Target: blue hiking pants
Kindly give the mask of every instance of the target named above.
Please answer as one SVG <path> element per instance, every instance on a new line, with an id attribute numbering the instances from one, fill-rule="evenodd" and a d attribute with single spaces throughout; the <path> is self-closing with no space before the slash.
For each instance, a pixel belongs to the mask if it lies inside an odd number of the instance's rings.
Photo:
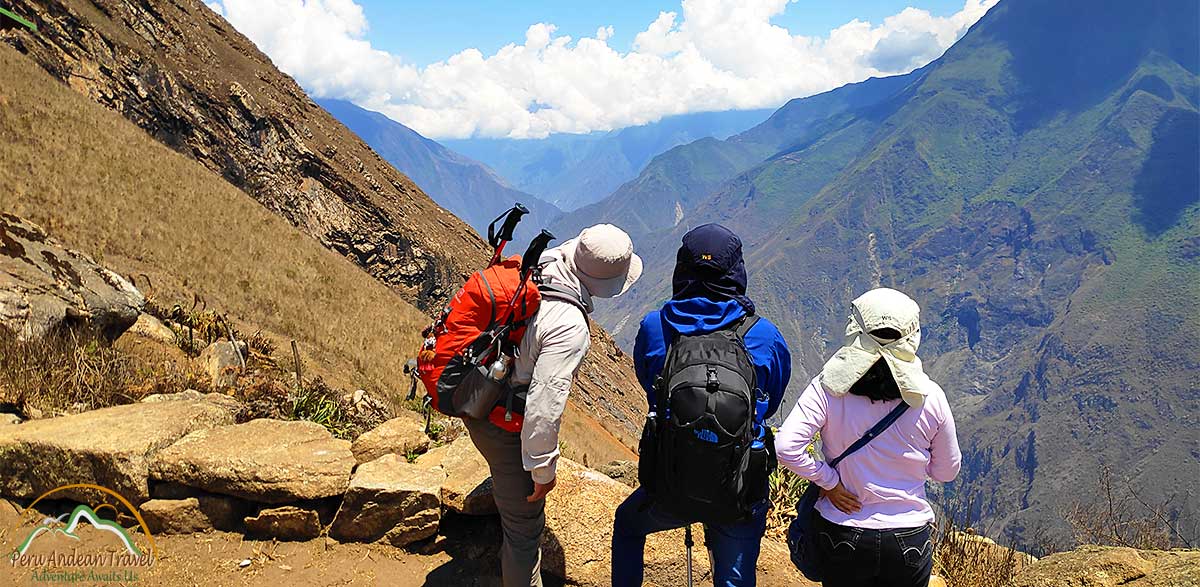
<path id="1" fill-rule="evenodd" d="M 646 537 L 652 533 L 684 527 L 688 523 L 663 511 L 650 502 L 648 494 L 639 487 L 618 508 L 615 516 L 612 540 L 612 586 L 617 587 L 637 587 L 642 585 L 644 556 Z M 706 547 L 709 551 L 713 566 L 714 584 L 718 587 L 753 587 L 756 583 L 755 571 L 761 540 L 766 528 L 766 517 L 769 503 L 765 500 L 754 508 L 751 518 L 739 523 L 705 526 Z"/>

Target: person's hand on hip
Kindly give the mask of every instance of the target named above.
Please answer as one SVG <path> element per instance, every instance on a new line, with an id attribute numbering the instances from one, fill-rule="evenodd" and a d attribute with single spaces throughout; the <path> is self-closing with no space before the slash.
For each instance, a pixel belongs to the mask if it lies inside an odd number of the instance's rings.
<path id="1" fill-rule="evenodd" d="M 852 493 L 847 490 L 843 484 L 839 481 L 835 488 L 828 490 L 821 489 L 822 496 L 827 497 L 834 506 L 841 511 L 848 514 L 852 514 L 861 510 L 861 504 L 858 498 Z"/>

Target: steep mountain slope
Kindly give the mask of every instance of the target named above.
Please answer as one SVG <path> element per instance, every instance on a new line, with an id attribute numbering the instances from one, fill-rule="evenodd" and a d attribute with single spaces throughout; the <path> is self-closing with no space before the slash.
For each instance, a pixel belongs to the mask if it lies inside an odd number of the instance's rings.
<path id="1" fill-rule="evenodd" d="M 451 150 L 390 119 L 382 114 L 366 110 L 344 100 L 317 100 L 318 104 L 363 140 L 392 165 L 411 179 L 438 204 L 465 221 L 482 235 L 487 235 L 487 225 L 516 202 L 520 202 L 531 211 L 518 227 L 516 240 L 523 243 L 535 236 L 542 227 L 547 227 L 561 213 L 557 208 L 533 196 L 510 187 L 488 167 Z"/>
<path id="2" fill-rule="evenodd" d="M 279 346 L 296 339 L 311 375 L 324 375 L 332 384 L 353 389 L 360 386 L 375 393 L 402 384 L 393 380 L 407 358 L 394 347 L 415 348 L 425 315 L 348 260 L 328 250 L 202 166 L 160 144 L 117 114 L 93 103 L 54 80 L 29 59 L 0 44 L 0 208 L 0 212 L 25 216 L 137 282 L 138 286 L 160 304 L 187 303 L 197 294 L 208 308 L 227 312 L 242 331 L 268 333 Z"/>
<path id="3" fill-rule="evenodd" d="M 486 261 L 484 244 L 466 224 L 439 207 L 336 120 L 310 100 L 291 78 L 279 72 L 253 44 L 198 0 L 108 0 L 89 2 L 82 0 L 20 1 L 12 4 L 13 10 L 38 24 L 36 33 L 21 29 L 0 30 L 0 38 L 75 91 L 119 113 L 160 142 L 207 167 L 312 238 L 358 265 L 426 313 L 440 305 L 466 274 Z M 632 455 L 645 406 L 627 359 L 616 351 L 607 335 L 598 327 L 593 333 L 593 351 L 585 361 L 564 428 L 577 447 L 594 445 L 606 455 Z M 83 223 L 117 220 L 115 204 L 84 208 Z M 329 342 L 357 352 L 353 337 Z M 407 357 L 408 344 L 390 350 Z M 400 387 L 399 376 L 392 370 L 393 386 Z M 104 133 L 100 126 L 78 132 Z M 120 199 L 123 190 L 116 190 L 108 197 Z M 97 148 L 93 157 L 102 158 L 106 151 Z M 137 182 L 137 176 L 117 179 Z M 409 333 L 392 333 L 400 340 Z"/>
<path id="4" fill-rule="evenodd" d="M 1072 488 L 1093 485 L 1100 464 L 1112 465 L 1151 501 L 1170 500 L 1170 513 L 1193 526 L 1200 513 L 1200 495 L 1192 485 L 1200 455 L 1194 442 L 1200 403 L 1194 378 L 1200 362 L 1188 335 L 1200 327 L 1200 137 L 1197 4 L 1183 1 L 1131 6 L 1106 2 L 1005 0 L 940 59 L 901 80 L 887 98 L 828 116 L 780 152 L 708 193 L 674 228 L 643 236 L 638 243 L 652 262 L 634 294 L 605 309 L 602 319 L 623 340 L 631 340 L 635 318 L 669 294 L 669 257 L 685 227 L 716 219 L 736 229 L 745 239 L 753 291 L 763 314 L 776 319 L 793 346 L 795 396 L 839 342 L 849 299 L 876 284 L 910 291 L 924 308 L 922 355 L 954 406 L 967 463 L 948 496 L 971 496 L 976 513 L 1015 540 L 1026 539 L 1039 527 L 1061 525 L 1059 512 L 1078 498 Z"/>
<path id="5" fill-rule="evenodd" d="M 443 296 L 483 253 L 481 243 L 468 227 L 447 214 L 314 103 L 293 80 L 277 71 L 263 53 L 200 2 L 21 1 L 9 5 L 39 25 L 36 34 L 22 29 L 0 32 L 0 39 L 32 57 L 50 73 L 95 100 L 122 113 L 161 142 L 192 157 L 332 249 L 347 256 L 424 308 Z"/>
<path id="6" fill-rule="evenodd" d="M 566 214 L 555 223 L 557 229 L 565 234 L 598 221 L 614 223 L 638 235 L 673 227 L 680 222 L 715 190 L 730 179 L 776 154 L 800 149 L 828 129 L 842 124 L 850 112 L 874 106 L 903 90 L 911 80 L 920 76 L 918 71 L 907 75 L 884 78 L 874 78 L 811 97 L 791 100 L 759 125 L 725 140 L 707 138 L 673 148 L 651 160 L 636 178 L 622 185 L 610 196 L 594 204 Z"/>
<path id="7" fill-rule="evenodd" d="M 444 141 L 447 146 L 488 164 L 517 187 L 546 199 L 564 210 L 572 210 L 594 202 L 606 196 L 623 183 L 635 177 L 652 157 L 676 146 L 707 137 L 723 138 L 746 129 L 764 120 L 769 110 L 695 113 L 668 117 L 657 122 L 611 132 L 582 135 L 558 134 L 541 140 L 473 139 Z"/>

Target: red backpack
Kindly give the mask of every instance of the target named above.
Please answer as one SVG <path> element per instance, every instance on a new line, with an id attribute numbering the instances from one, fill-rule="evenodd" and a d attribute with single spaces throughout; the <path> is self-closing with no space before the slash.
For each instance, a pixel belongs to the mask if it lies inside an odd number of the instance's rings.
<path id="1" fill-rule="evenodd" d="M 513 358 L 530 319 L 536 314 L 541 298 L 533 273 L 537 260 L 553 236 L 544 230 L 531 243 L 523 258 L 515 255 L 502 260 L 501 253 L 524 209 L 519 204 L 499 218 L 507 218 L 498 236 L 489 225 L 489 241 L 497 248 L 489 266 L 473 274 L 453 297 L 438 319 L 423 333 L 426 338 L 417 359 L 417 370 L 435 409 L 445 415 L 489 421 L 503 429 L 515 432 L 521 430 L 523 406 L 513 404 L 517 394 L 508 385 Z"/>

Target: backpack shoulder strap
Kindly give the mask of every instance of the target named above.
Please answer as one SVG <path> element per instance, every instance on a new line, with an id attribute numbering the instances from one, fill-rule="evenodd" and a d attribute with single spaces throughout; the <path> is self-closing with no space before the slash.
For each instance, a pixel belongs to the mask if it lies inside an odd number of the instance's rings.
<path id="1" fill-rule="evenodd" d="M 546 296 L 553 299 L 567 302 L 579 308 L 586 322 L 590 323 L 590 318 L 586 306 L 577 293 L 569 288 L 553 283 L 543 283 L 538 286 L 539 291 L 544 294 L 550 294 Z"/>
<path id="2" fill-rule="evenodd" d="M 836 468 L 837 464 L 850 455 L 867 445 L 872 440 L 892 425 L 909 407 L 907 403 L 902 400 L 897 406 L 875 425 L 869 430 L 858 440 L 832 461 L 827 464 L 832 467 Z"/>
<path id="3" fill-rule="evenodd" d="M 760 319 L 760 317 L 754 314 L 745 316 L 740 320 L 735 329 L 735 333 L 739 339 L 744 339 L 750 330 L 757 324 Z"/>

